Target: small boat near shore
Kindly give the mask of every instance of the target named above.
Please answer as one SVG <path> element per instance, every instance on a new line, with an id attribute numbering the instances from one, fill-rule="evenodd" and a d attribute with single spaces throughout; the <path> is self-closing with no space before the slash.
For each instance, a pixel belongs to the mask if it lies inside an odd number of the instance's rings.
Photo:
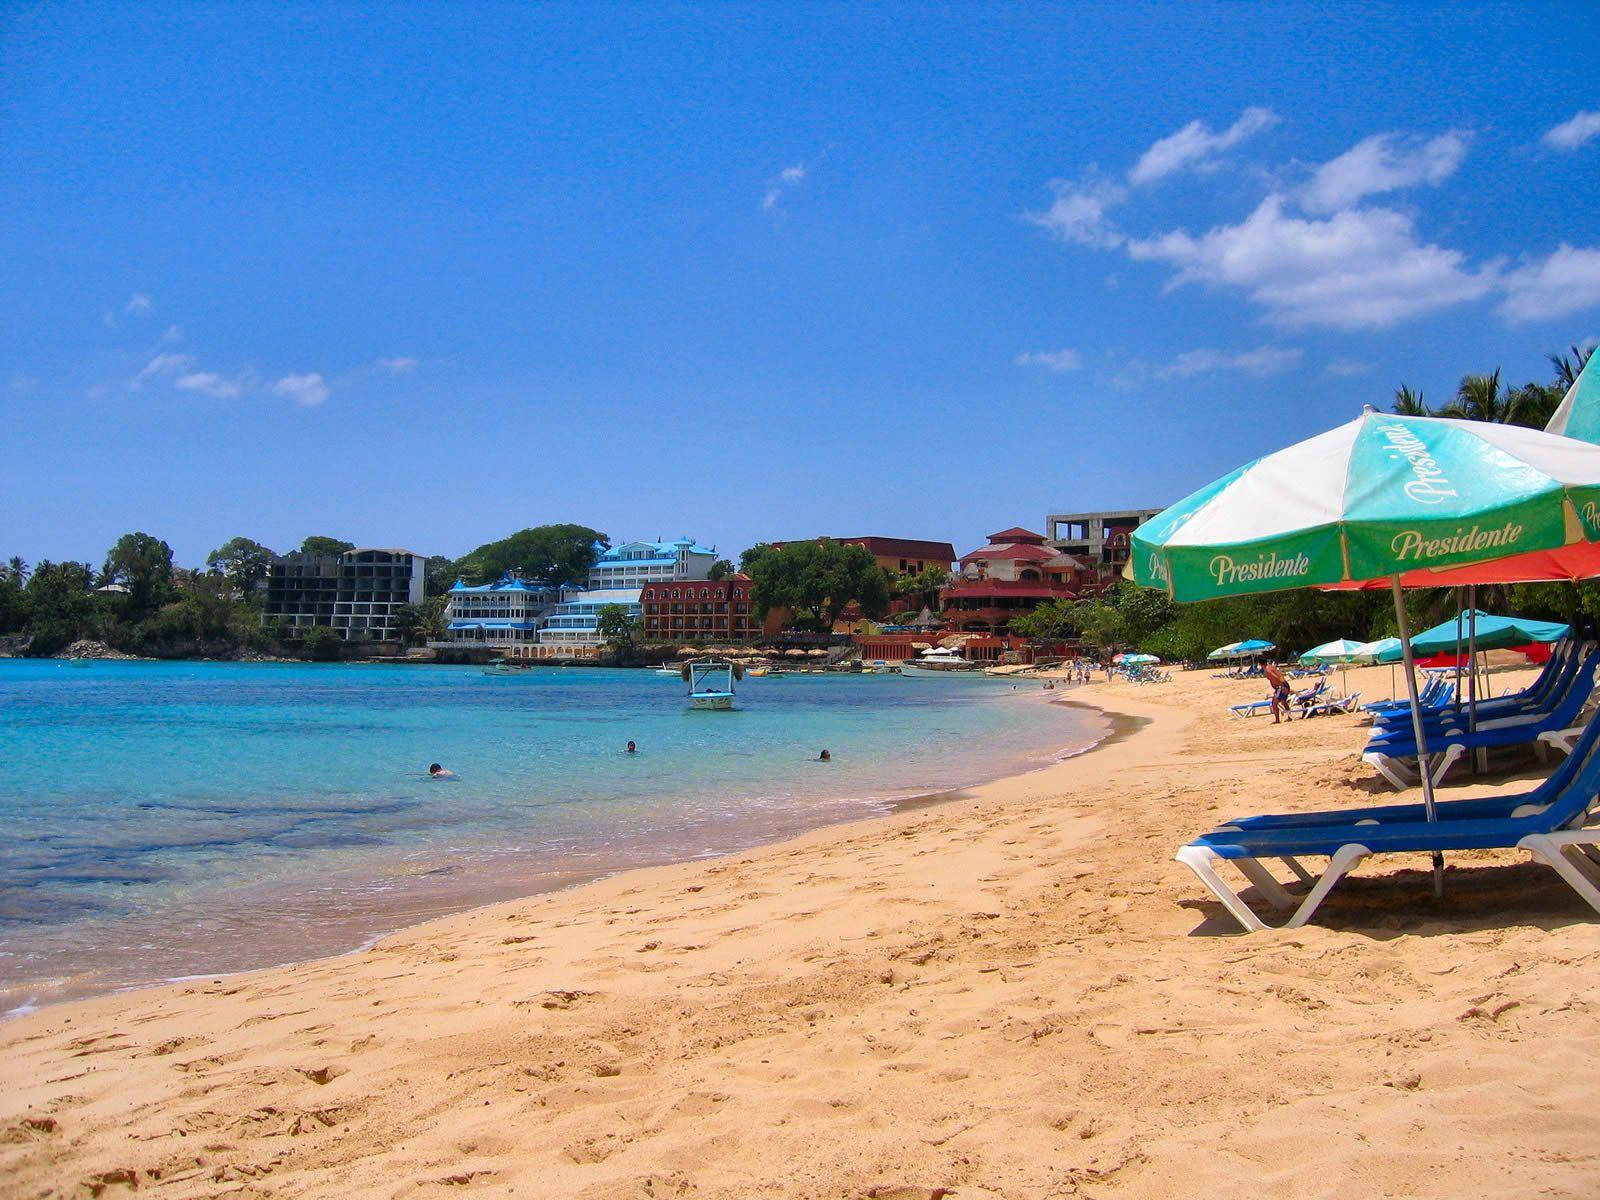
<path id="1" fill-rule="evenodd" d="M 692 660 L 681 667 L 681 677 L 689 686 L 690 709 L 697 711 L 730 711 L 733 707 L 735 678 L 743 678 L 744 670 L 740 664 L 725 660 Z"/>
<path id="2" fill-rule="evenodd" d="M 490 676 L 511 676 L 524 675 L 532 671 L 532 664 L 528 662 L 507 660 L 503 658 L 498 658 L 490 661 L 482 668 L 482 674 Z"/>
<path id="3" fill-rule="evenodd" d="M 928 677 L 980 673 L 983 668 L 982 664 L 964 659 L 956 650 L 948 648 L 932 648 L 922 652 L 914 659 L 907 660 L 900 664 L 900 673 L 905 676 L 916 677 Z"/>

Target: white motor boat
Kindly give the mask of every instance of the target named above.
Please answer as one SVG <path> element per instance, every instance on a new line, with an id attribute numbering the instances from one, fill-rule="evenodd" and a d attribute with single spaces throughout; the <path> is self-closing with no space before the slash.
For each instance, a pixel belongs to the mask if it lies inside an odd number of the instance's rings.
<path id="1" fill-rule="evenodd" d="M 900 671 L 902 675 L 920 677 L 982 672 L 982 664 L 965 659 L 954 649 L 937 647 L 923 651 L 914 659 L 901 662 Z"/>

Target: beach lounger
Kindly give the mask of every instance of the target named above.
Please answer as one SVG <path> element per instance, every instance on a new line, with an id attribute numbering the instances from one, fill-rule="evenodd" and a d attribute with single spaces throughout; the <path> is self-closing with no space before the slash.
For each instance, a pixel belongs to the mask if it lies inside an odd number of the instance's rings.
<path id="1" fill-rule="evenodd" d="M 1365 858 L 1378 853 L 1427 853 L 1474 849 L 1520 848 L 1555 870 L 1596 912 L 1600 914 L 1600 829 L 1592 827 L 1600 783 L 1600 722 L 1591 722 L 1568 757 L 1551 777 L 1529 792 L 1513 796 L 1442 802 L 1436 805 L 1438 820 L 1428 823 L 1423 805 L 1411 804 L 1341 811 L 1249 817 L 1221 826 L 1180 849 L 1175 858 L 1190 868 L 1248 932 L 1270 928 L 1223 879 L 1216 868 L 1230 861 L 1272 906 L 1290 914 L 1279 928 L 1296 928 L 1306 923 L 1336 884 Z M 1263 864 L 1272 858 L 1283 862 L 1307 892 L 1297 896 Z M 1309 873 L 1300 859 L 1326 857 L 1329 864 L 1319 877 Z"/>
<path id="2" fill-rule="evenodd" d="M 1307 705 L 1302 715 L 1307 718 L 1355 712 L 1359 707 L 1360 693 L 1356 692 L 1344 698 L 1318 702 Z"/>
<path id="3" fill-rule="evenodd" d="M 1504 748 L 1538 743 L 1541 734 L 1572 729 L 1594 690 L 1595 673 L 1600 669 L 1600 656 L 1589 655 L 1574 674 L 1566 691 L 1553 710 L 1480 721 L 1477 730 L 1455 727 L 1429 731 L 1427 747 L 1432 759 L 1430 773 L 1435 786 L 1468 750 Z M 1418 750 L 1414 737 L 1398 730 L 1392 735 L 1371 740 L 1361 757 L 1398 791 L 1416 783 Z"/>
<path id="4" fill-rule="evenodd" d="M 1261 700 L 1230 706 L 1230 715 L 1237 718 L 1250 717 L 1270 710 L 1272 701 L 1268 698 Z M 1292 695 L 1289 702 L 1290 706 L 1303 706 L 1317 701 L 1326 691 L 1328 686 L 1325 681 L 1313 687 Z"/>

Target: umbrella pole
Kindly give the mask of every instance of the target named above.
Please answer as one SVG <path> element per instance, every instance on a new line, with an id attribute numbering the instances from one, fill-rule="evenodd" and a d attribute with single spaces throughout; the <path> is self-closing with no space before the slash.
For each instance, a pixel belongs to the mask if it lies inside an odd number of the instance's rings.
<path id="1" fill-rule="evenodd" d="M 1455 655 L 1456 659 L 1455 670 L 1455 691 L 1454 704 L 1458 717 L 1462 708 L 1462 665 L 1463 621 L 1464 615 L 1461 609 L 1461 588 L 1457 587 L 1452 590 L 1454 605 L 1457 610 L 1456 623 Z"/>
<path id="2" fill-rule="evenodd" d="M 1478 696 L 1478 664 L 1476 646 L 1476 583 L 1468 586 L 1469 622 L 1469 661 L 1471 665 L 1471 674 L 1469 680 L 1469 731 L 1476 732 L 1476 707 Z M 1480 747 L 1475 752 L 1475 764 L 1479 774 L 1487 771 L 1487 749 Z"/>
<path id="3" fill-rule="evenodd" d="M 1430 822 L 1436 821 L 1436 814 L 1431 775 L 1428 759 L 1413 656 L 1403 593 L 1399 576 L 1391 576 L 1391 585 L 1402 646 L 1403 664 L 1410 702 L 1414 737 L 1418 753 L 1418 764 L 1423 791 L 1426 819 Z M 1435 898 L 1443 898 L 1443 855 L 1436 851 L 1433 855 L 1433 883 Z"/>

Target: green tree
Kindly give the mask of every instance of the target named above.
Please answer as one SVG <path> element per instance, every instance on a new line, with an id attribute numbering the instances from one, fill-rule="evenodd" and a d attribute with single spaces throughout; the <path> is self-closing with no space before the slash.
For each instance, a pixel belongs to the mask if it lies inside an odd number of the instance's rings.
<path id="1" fill-rule="evenodd" d="M 1392 411 L 1398 415 L 1419 416 L 1430 416 L 1434 415 L 1425 400 L 1422 392 L 1413 390 L 1403 384 L 1396 388 L 1394 395 L 1395 402 Z"/>
<path id="2" fill-rule="evenodd" d="M 408 604 L 399 606 L 394 613 L 395 630 L 404 645 L 415 645 L 442 638 L 444 633 L 444 609 L 448 598 L 444 596 L 426 597 L 419 605 Z"/>
<path id="3" fill-rule="evenodd" d="M 330 537 L 315 535 L 304 538 L 300 548 L 300 554 L 307 556 L 336 556 L 355 548 L 353 543 Z"/>
<path id="4" fill-rule="evenodd" d="M 786 608 L 799 615 L 808 616 L 822 631 L 830 630 L 840 610 L 854 601 L 868 618 L 883 616 L 889 601 L 889 580 L 871 553 L 861 546 L 839 544 L 826 538 L 785 544 L 780 548 L 768 548 L 754 558 L 746 569 L 753 579 L 752 597 L 757 615 L 764 618 L 773 608 Z"/>
<path id="5" fill-rule="evenodd" d="M 596 631 L 613 651 L 631 657 L 636 650 L 636 639 L 642 629 L 641 623 L 631 616 L 626 606 L 619 604 L 606 604 L 599 609 L 596 616 Z"/>
<path id="6" fill-rule="evenodd" d="M 457 576 L 455 561 L 441 555 L 431 555 L 425 560 L 424 589 L 425 596 L 430 597 L 442 595 L 451 587 Z"/>
<path id="7" fill-rule="evenodd" d="M 718 558 L 708 570 L 707 578 L 711 581 L 719 581 L 726 578 L 735 573 L 737 569 L 730 560 Z"/>
<path id="8" fill-rule="evenodd" d="M 109 551 L 102 572 L 104 582 L 124 585 L 129 589 L 129 608 L 135 614 L 140 614 L 168 599 L 173 577 L 172 551 L 166 542 L 141 532 L 123 534 Z"/>
<path id="9" fill-rule="evenodd" d="M 211 552 L 206 561 L 207 569 L 222 574 L 242 594 L 248 594 L 267 573 L 270 564 L 275 555 L 268 547 L 245 537 L 235 537 Z"/>
<path id="10" fill-rule="evenodd" d="M 88 564 L 73 562 L 53 563 L 45 559 L 33 571 L 24 590 L 27 632 L 31 635 L 27 653 L 37 656 L 52 655 L 72 642 L 95 631 L 95 607 L 93 601 L 93 572 Z"/>
<path id="11" fill-rule="evenodd" d="M 1570 357 L 1566 354 L 1552 354 L 1548 356 L 1556 374 L 1554 384 L 1563 394 L 1571 388 L 1589 361 L 1595 349 L 1594 346 L 1583 347 L 1573 344 L 1570 348 Z"/>
<path id="12" fill-rule="evenodd" d="M 946 568 L 935 564 L 926 567 L 919 573 L 903 573 L 896 576 L 893 582 L 894 594 L 914 601 L 919 605 L 934 610 L 939 607 L 939 592 L 950 583 L 950 573 Z"/>
<path id="13" fill-rule="evenodd" d="M 1016 636 L 1045 641 L 1051 641 L 1076 635 L 1078 631 L 1076 616 L 1076 602 L 1061 598 L 1046 601 L 1033 610 L 1010 621 L 1010 630 Z"/>
<path id="14" fill-rule="evenodd" d="M 0 571 L 0 579 L 6 579 L 20 587 L 26 583 L 29 573 L 29 566 L 26 561 L 19 556 L 12 556 Z"/>
<path id="15" fill-rule="evenodd" d="M 513 570 L 531 580 L 555 587 L 583 581 L 597 555 L 597 546 L 609 545 L 609 539 L 605 534 L 581 525 L 557 524 L 524 529 L 506 538 L 477 547 L 457 562 L 456 567 L 462 575 L 480 582 L 489 582 Z"/>
<path id="16" fill-rule="evenodd" d="M 747 575 L 751 573 L 753 566 L 762 556 L 771 552 L 775 549 L 770 543 L 761 542 L 749 547 L 741 553 L 739 560 L 739 570 Z"/>
<path id="17" fill-rule="evenodd" d="M 301 645 L 304 656 L 315 661 L 335 661 L 340 657 L 341 639 L 336 631 L 326 626 L 313 626 L 307 630 Z"/>

